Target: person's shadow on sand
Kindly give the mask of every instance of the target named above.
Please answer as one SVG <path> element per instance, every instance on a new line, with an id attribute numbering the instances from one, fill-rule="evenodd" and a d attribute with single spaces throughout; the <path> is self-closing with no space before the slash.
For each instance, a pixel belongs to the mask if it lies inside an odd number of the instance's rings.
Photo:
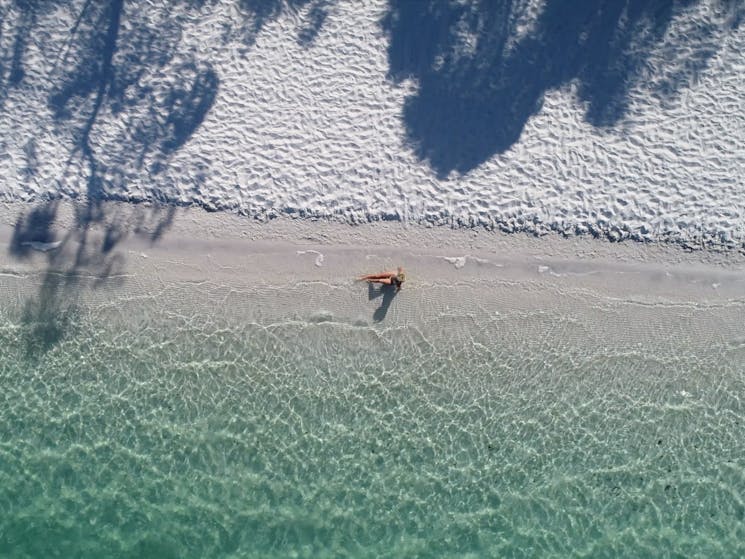
<path id="1" fill-rule="evenodd" d="M 368 293 L 369 301 L 382 296 L 381 304 L 376 310 L 373 315 L 373 319 L 375 322 L 379 322 L 385 319 L 388 310 L 397 292 L 396 286 L 390 285 L 375 285 L 372 283 L 368 283 Z"/>

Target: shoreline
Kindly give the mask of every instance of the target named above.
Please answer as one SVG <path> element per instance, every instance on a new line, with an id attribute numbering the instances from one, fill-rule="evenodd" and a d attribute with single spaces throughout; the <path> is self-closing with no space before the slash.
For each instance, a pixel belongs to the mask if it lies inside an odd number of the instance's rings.
<path id="1" fill-rule="evenodd" d="M 84 306 L 106 321 L 150 320 L 155 308 L 169 316 L 207 316 L 227 324 L 331 323 L 384 331 L 402 328 L 431 342 L 448 343 L 454 326 L 483 343 L 492 343 L 496 332 L 516 346 L 544 343 L 547 339 L 586 341 L 597 348 L 615 346 L 625 351 L 657 335 L 677 347 L 740 343 L 740 318 L 745 310 L 745 259 L 720 253 L 694 252 L 663 246 L 609 243 L 591 239 L 544 238 L 385 224 L 350 226 L 308 221 L 278 220 L 261 224 L 234 215 L 115 203 L 102 204 L 94 221 L 81 220 L 72 204 L 62 203 L 46 214 L 49 222 L 34 234 L 30 222 L 42 222 L 29 205 L 4 206 L 0 214 L 0 270 L 8 307 L 40 324 L 58 322 L 71 307 Z M 356 276 L 404 265 L 409 280 L 394 298 L 354 282 Z"/>
<path id="2" fill-rule="evenodd" d="M 182 251 L 196 245 L 202 250 L 218 247 L 240 249 L 240 242 L 278 242 L 299 247 L 316 245 L 329 248 L 374 249 L 399 252 L 407 248 L 445 252 L 440 255 L 456 269 L 462 269 L 469 258 L 477 262 L 485 256 L 496 255 L 513 263 L 544 262 L 550 264 L 593 263 L 605 265 L 688 266 L 694 268 L 745 271 L 745 252 L 704 248 L 693 249 L 676 243 L 627 241 L 611 242 L 590 236 L 534 235 L 527 233 L 508 233 L 480 228 L 451 228 L 444 226 L 430 226 L 392 221 L 359 223 L 353 225 L 320 219 L 302 219 L 283 216 L 265 222 L 230 212 L 211 212 L 201 208 L 105 201 L 88 204 L 63 200 L 54 200 L 35 204 L 24 202 L 0 204 L 0 242 L 6 246 L 2 256 L 8 263 L 25 260 L 31 255 L 50 257 L 64 266 L 63 245 L 79 242 L 82 235 L 95 253 L 95 244 L 99 242 L 102 253 L 148 247 L 157 252 Z"/>

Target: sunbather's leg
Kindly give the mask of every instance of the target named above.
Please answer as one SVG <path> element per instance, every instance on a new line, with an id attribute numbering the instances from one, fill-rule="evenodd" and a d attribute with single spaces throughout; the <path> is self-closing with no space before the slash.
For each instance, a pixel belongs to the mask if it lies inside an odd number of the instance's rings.
<path id="1" fill-rule="evenodd" d="M 388 279 L 396 273 L 390 272 L 382 272 L 384 273 L 372 274 L 365 275 L 358 278 L 361 280 L 371 280 L 376 281 L 374 280 Z"/>

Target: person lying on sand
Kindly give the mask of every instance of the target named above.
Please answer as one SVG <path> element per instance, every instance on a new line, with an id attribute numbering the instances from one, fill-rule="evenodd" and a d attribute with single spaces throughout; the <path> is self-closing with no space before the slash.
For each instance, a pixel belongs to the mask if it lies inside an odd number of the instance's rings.
<path id="1" fill-rule="evenodd" d="M 369 283 L 377 283 L 395 286 L 397 292 L 400 290 L 405 279 L 405 274 L 402 267 L 398 267 L 397 272 L 389 271 L 376 274 L 370 274 L 362 276 L 357 279 L 360 281 L 366 281 Z"/>

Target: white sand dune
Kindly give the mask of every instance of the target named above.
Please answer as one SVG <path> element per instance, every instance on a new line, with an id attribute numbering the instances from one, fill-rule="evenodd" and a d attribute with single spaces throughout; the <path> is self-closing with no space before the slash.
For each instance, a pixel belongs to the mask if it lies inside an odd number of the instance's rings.
<path id="1" fill-rule="evenodd" d="M 158 8 L 144 1 L 76 2 L 2 3 L 0 26 L 0 201 L 33 201 L 56 197 L 154 201 L 232 211 L 263 219 L 285 214 L 357 223 L 390 219 L 450 226 L 483 226 L 511 231 L 585 233 L 611 237 L 741 247 L 745 239 L 745 60 L 745 10 L 741 3 L 707 0 L 654 12 L 643 2 L 630 2 L 618 13 L 599 12 L 590 1 L 568 7 L 557 0 L 492 3 L 492 8 L 375 1 L 363 2 L 183 2 Z"/>

